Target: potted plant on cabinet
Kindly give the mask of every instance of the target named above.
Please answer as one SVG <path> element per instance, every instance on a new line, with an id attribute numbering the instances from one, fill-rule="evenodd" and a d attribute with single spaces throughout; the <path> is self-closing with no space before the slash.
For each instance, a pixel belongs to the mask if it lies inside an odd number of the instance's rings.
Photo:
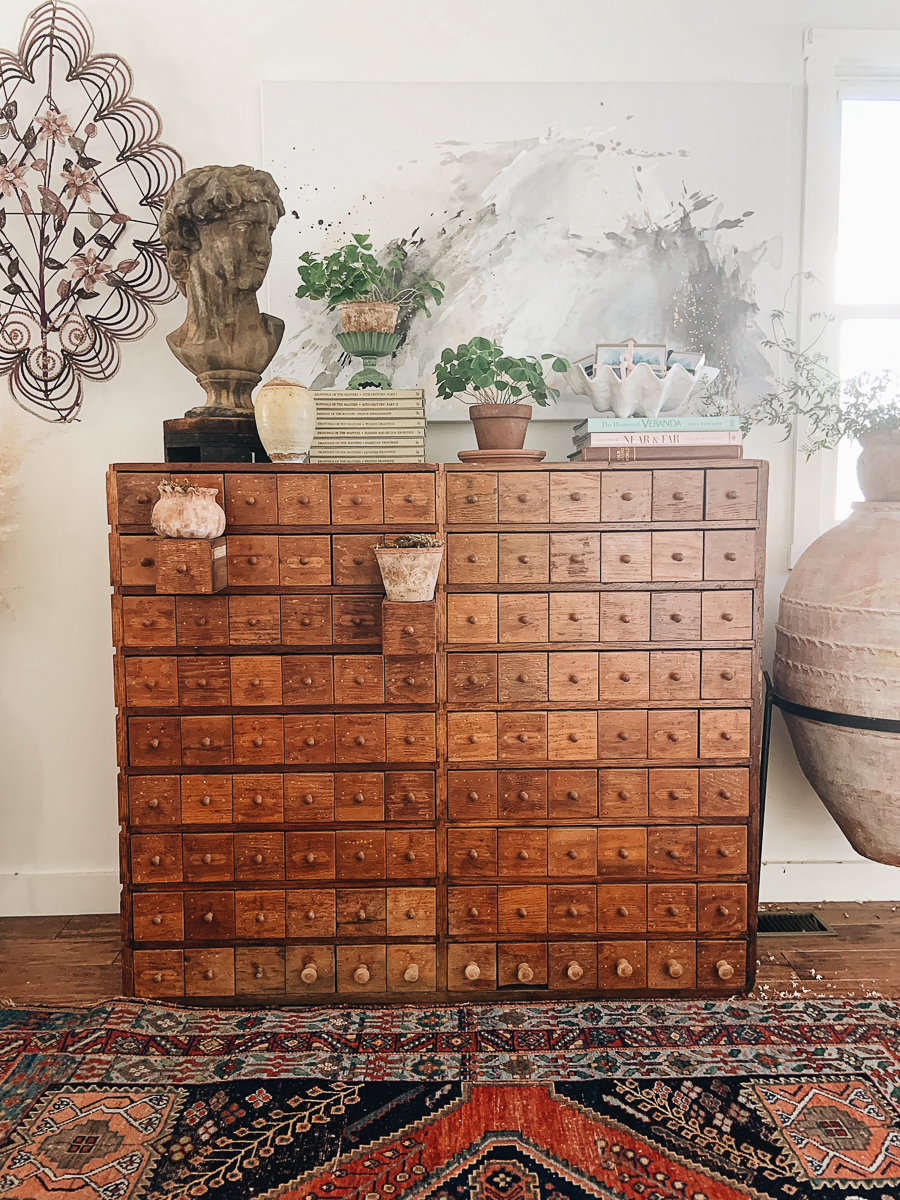
<path id="1" fill-rule="evenodd" d="M 566 372 L 570 366 L 569 360 L 553 354 L 541 354 L 540 359 L 530 356 L 516 358 L 506 354 L 498 344 L 487 338 L 474 337 L 466 344 L 444 350 L 435 368 L 438 396 L 445 399 L 458 396 L 471 406 L 469 412 L 480 450 L 519 450 L 523 446 L 533 403 L 545 408 L 560 392 L 548 385 L 541 362 L 551 361 L 553 371 Z"/>
<path id="2" fill-rule="evenodd" d="M 396 535 L 374 548 L 388 601 L 417 602 L 432 600 L 443 555 L 443 542 L 432 534 L 419 533 Z"/>

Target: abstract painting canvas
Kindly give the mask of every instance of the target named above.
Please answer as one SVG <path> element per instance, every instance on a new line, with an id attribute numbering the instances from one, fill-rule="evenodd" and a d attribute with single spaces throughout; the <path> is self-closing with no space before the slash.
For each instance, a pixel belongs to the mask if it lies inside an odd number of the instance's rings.
<path id="1" fill-rule="evenodd" d="M 446 286 L 446 300 L 429 319 L 418 315 L 388 369 L 396 387 L 425 386 L 430 419 L 464 419 L 467 408 L 458 400 L 437 400 L 432 371 L 441 350 L 477 335 L 492 337 L 513 355 L 551 352 L 582 361 L 601 343 L 635 340 L 704 355 L 707 365 L 719 368 L 739 405 L 758 395 L 769 370 L 762 347 L 770 310 L 783 302 L 784 197 L 791 95 L 787 86 L 739 84 L 412 84 L 271 82 L 263 85 L 265 166 L 280 184 L 288 216 L 278 230 L 269 282 L 271 310 L 286 319 L 287 333 L 273 368 L 318 388 L 344 385 L 351 372 L 334 337 L 338 318 L 321 304 L 295 299 L 301 251 L 330 252 L 358 232 L 370 233 L 376 249 L 403 240 L 414 264 L 431 270 Z M 589 404 L 566 389 L 564 376 L 555 376 L 561 400 L 536 416 L 583 417 Z"/>

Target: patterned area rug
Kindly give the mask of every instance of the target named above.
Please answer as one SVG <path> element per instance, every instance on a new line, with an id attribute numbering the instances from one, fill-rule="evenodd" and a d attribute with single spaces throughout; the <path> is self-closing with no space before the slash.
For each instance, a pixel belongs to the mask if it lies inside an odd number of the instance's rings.
<path id="1" fill-rule="evenodd" d="M 261 1011 L 183 1009 L 123 1000 L 85 1010 L 0 1009 L 0 1198 L 22 1200 L 65 1194 L 84 1200 L 172 1200 L 200 1196 L 253 1200 L 726 1200 L 743 1196 L 774 1200 L 900 1200 L 900 1001 L 627 1002 L 412 1009 Z"/>

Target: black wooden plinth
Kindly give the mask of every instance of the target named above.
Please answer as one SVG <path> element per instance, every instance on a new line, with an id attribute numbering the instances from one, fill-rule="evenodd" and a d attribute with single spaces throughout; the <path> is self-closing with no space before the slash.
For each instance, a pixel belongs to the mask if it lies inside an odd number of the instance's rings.
<path id="1" fill-rule="evenodd" d="M 185 417 L 164 421 L 165 462 L 266 462 L 270 461 L 260 440 L 254 417 Z"/>

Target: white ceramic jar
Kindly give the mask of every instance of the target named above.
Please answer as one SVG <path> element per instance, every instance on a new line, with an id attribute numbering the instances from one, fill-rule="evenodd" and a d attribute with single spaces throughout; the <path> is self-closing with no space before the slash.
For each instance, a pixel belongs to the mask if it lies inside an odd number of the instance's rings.
<path id="1" fill-rule="evenodd" d="M 314 396 L 306 387 L 294 380 L 280 377 L 270 380 L 259 389 L 254 402 L 256 424 L 263 446 L 272 462 L 307 462 L 316 427 L 316 410 Z"/>

